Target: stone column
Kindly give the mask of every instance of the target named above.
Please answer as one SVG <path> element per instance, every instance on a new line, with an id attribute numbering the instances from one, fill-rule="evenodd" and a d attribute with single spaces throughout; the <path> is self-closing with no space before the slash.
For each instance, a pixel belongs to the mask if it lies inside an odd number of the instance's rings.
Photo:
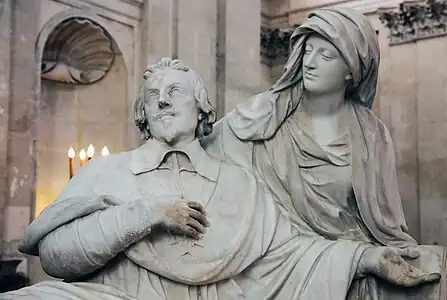
<path id="1" fill-rule="evenodd" d="M 143 8 L 142 37 L 141 49 L 142 53 L 142 62 L 155 62 L 160 56 L 169 56 L 181 59 L 200 74 L 204 80 L 208 90 L 211 101 L 217 108 L 219 118 L 235 107 L 237 103 L 247 99 L 256 93 L 261 91 L 260 58 L 260 18 L 261 0 L 249 0 L 245 1 L 229 0 L 210 1 L 206 0 L 192 0 L 187 2 L 176 0 L 147 0 Z"/>
<path id="2" fill-rule="evenodd" d="M 5 2 L 6 8 L 0 24 L 1 32 L 5 30 L 3 26 L 11 24 L 11 44 L 12 50 L 9 68 L 10 72 L 9 82 L 9 107 L 7 155 L 7 198 L 4 216 L 5 216 L 3 258 L 18 257 L 17 246 L 27 228 L 33 214 L 33 206 L 35 195 L 36 169 L 36 144 L 37 140 L 36 121 L 38 117 L 38 101 L 35 90 L 37 79 L 35 60 L 35 42 L 38 35 L 38 16 L 36 12 L 40 11 L 40 1 L 12 0 Z M 8 96 L 1 95 L 0 102 Z M 1 49 L 7 44 L 2 42 Z M 8 72 L 0 72 L 3 76 Z"/>
<path id="3" fill-rule="evenodd" d="M 199 0 L 185 1 L 177 0 L 178 5 L 177 14 L 177 22 L 173 22 L 177 27 L 177 52 L 178 58 L 184 61 L 187 65 L 195 70 L 203 79 L 209 95 L 210 101 L 216 106 L 215 96 L 216 92 L 216 47 L 217 25 L 217 6 L 219 1 Z"/>
<path id="4" fill-rule="evenodd" d="M 3 1 L 0 1 L 0 41 L 2 41 L 0 44 L 0 259 L 2 258 L 3 250 L 3 241 L 5 225 L 5 216 L 4 211 L 6 204 L 8 194 L 7 181 L 7 157 L 8 135 L 8 126 L 10 91 L 9 83 L 10 83 L 11 47 L 11 8 L 12 0 L 7 0 Z"/>
<path id="5" fill-rule="evenodd" d="M 224 106 L 221 112 L 227 112 L 232 109 L 239 103 L 262 91 L 261 83 L 260 54 L 261 0 L 248 0 L 244 1 L 234 0 L 224 0 L 226 8 L 225 41 L 225 93 L 223 104 L 218 102 L 218 106 Z"/>
<path id="6" fill-rule="evenodd" d="M 420 213 L 421 223 L 421 242 L 425 244 L 447 245 L 447 208 L 446 204 L 447 194 L 446 176 L 447 162 L 447 137 L 446 133 L 447 125 L 447 108 L 446 93 L 447 75 L 445 54 L 447 50 L 447 36 L 416 41 L 417 60 L 413 61 L 417 68 L 416 78 L 417 110 L 417 117 L 414 122 L 418 124 L 417 129 L 418 145 Z"/>
<path id="7" fill-rule="evenodd" d="M 142 11 L 141 46 L 141 72 L 149 63 L 153 63 L 161 57 L 166 56 L 172 56 L 177 53 L 175 24 L 174 24 L 176 12 L 175 12 L 177 0 L 146 0 L 143 6 Z M 141 78 L 137 78 L 137 80 L 141 80 Z"/>
<path id="8" fill-rule="evenodd" d="M 388 103 L 383 103 L 382 108 L 388 107 L 389 119 L 383 121 L 388 122 L 389 129 L 395 145 L 397 174 L 400 192 L 405 215 L 411 235 L 420 241 L 420 223 L 418 177 L 418 125 L 416 121 L 417 117 L 417 72 L 416 65 L 408 62 L 412 62 L 417 60 L 416 47 L 414 43 L 409 45 L 393 46 L 386 52 L 388 57 L 383 60 L 392 62 L 393 64 L 383 65 L 384 68 L 391 66 L 387 74 L 390 78 L 380 78 L 380 84 L 385 90 L 386 94 L 382 93 L 381 98 L 382 102 L 388 101 Z"/>

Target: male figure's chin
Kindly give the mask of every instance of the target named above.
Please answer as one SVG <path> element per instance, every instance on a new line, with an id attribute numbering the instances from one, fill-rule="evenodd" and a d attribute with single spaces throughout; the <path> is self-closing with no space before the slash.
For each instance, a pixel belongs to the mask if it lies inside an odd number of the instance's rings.
<path id="1" fill-rule="evenodd" d="M 176 143 L 178 137 L 176 132 L 174 131 L 170 132 L 167 132 L 165 133 L 160 137 L 163 142 L 169 145 Z"/>
<path id="2" fill-rule="evenodd" d="M 161 120 L 159 123 L 154 126 L 155 127 L 156 125 L 156 131 L 154 128 L 154 137 L 158 140 L 162 142 L 167 144 L 171 144 L 175 142 L 176 137 L 177 133 L 174 129 L 172 125 L 172 122 L 170 121 Z"/>

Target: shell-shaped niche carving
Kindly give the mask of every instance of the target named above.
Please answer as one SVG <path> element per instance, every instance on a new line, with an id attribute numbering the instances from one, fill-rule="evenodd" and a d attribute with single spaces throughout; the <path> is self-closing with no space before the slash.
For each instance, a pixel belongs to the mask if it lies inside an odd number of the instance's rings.
<path id="1" fill-rule="evenodd" d="M 44 48 L 41 69 L 43 78 L 54 81 L 73 84 L 90 84 L 101 80 L 111 68 L 115 59 L 117 52 L 117 48 L 112 38 L 108 32 L 98 24 L 88 19 L 82 18 L 71 18 L 59 24 L 49 36 Z"/>

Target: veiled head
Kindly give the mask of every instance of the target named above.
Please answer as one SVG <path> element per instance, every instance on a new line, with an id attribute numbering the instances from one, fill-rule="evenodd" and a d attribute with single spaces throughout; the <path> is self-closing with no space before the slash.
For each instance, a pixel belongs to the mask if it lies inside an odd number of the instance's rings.
<path id="1" fill-rule="evenodd" d="M 291 39 L 291 53 L 287 62 L 284 73 L 272 89 L 279 91 L 296 84 L 303 84 L 303 61 L 305 54 L 306 46 L 306 42 L 315 35 L 319 36 L 335 47 L 340 55 L 344 60 L 352 77 L 352 85 L 347 90 L 347 96 L 353 100 L 358 102 L 370 108 L 374 100 L 376 89 L 380 54 L 378 41 L 376 33 L 371 23 L 366 16 L 353 9 L 343 8 L 328 8 L 318 10 L 310 14 L 307 20 L 293 32 Z M 345 80 L 345 75 L 340 68 L 341 79 Z"/>
<path id="2" fill-rule="evenodd" d="M 345 90 L 348 84 L 348 78 L 350 78 L 350 69 L 340 51 L 331 43 L 319 35 L 315 34 L 311 34 L 307 39 L 304 48 L 302 67 L 303 71 L 303 80 L 304 88 L 308 91 L 315 94 L 325 94 Z"/>

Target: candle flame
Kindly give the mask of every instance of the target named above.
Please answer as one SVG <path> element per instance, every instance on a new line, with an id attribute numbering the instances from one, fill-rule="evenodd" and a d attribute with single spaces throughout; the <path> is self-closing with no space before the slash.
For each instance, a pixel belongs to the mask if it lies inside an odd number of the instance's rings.
<path id="1" fill-rule="evenodd" d="M 93 145 L 91 143 L 88 147 L 87 152 L 87 156 L 90 158 L 92 158 L 94 155 L 95 150 Z"/>
<path id="2" fill-rule="evenodd" d="M 68 151 L 68 157 L 72 159 L 74 158 L 76 154 L 74 148 L 72 147 L 70 147 Z"/>
<path id="3" fill-rule="evenodd" d="M 86 151 L 83 149 L 82 148 L 79 154 L 79 156 L 81 160 L 85 160 L 87 156 Z"/>
<path id="4" fill-rule="evenodd" d="M 109 155 L 109 151 L 107 147 L 108 146 L 104 146 L 104 147 L 101 152 L 101 155 L 104 156 L 108 156 Z"/>

